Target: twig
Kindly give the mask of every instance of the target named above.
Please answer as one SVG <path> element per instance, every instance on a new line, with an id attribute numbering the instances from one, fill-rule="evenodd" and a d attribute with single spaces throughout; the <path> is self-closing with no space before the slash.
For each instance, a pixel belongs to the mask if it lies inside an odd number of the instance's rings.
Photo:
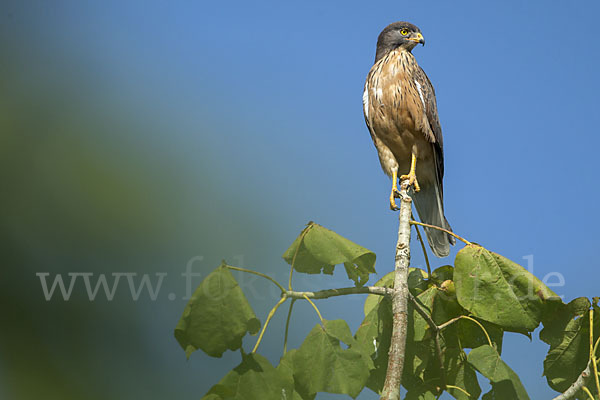
<path id="1" fill-rule="evenodd" d="M 256 352 L 265 332 L 267 327 L 269 323 L 279 306 L 285 302 L 287 298 L 284 294 L 276 305 L 272 308 L 268 315 L 262 330 L 253 349 L 251 353 L 255 353 Z"/>
<path id="2" fill-rule="evenodd" d="M 423 223 L 412 220 L 410 222 L 411 225 L 418 225 L 442 231 L 452 236 L 461 241 L 467 245 L 471 245 L 472 243 L 461 237 L 457 235 L 453 232 L 449 230 L 433 225 Z"/>
<path id="3" fill-rule="evenodd" d="M 428 276 L 428 279 L 431 279 L 431 269 L 429 260 L 425 245 L 419 229 L 418 225 L 414 225 L 416 230 L 418 239 L 421 245 L 426 264 Z"/>
<path id="4" fill-rule="evenodd" d="M 415 309 L 425 320 L 433 331 L 434 333 L 434 339 L 438 361 L 440 370 L 441 380 L 441 387 L 444 391 L 447 387 L 446 382 L 447 382 L 445 370 L 443 363 L 443 355 L 440 344 L 439 337 L 441 330 L 426 311 L 422 307 L 418 302 L 416 298 L 409 292 L 409 298 L 413 304 Z"/>
<path id="5" fill-rule="evenodd" d="M 285 288 L 276 281 L 276 280 L 269 276 L 265 274 L 251 270 L 245 269 L 243 268 L 226 265 L 227 268 L 230 269 L 243 272 L 254 274 L 260 276 L 269 280 L 279 287 L 282 292 L 282 294 L 286 292 Z"/>
<path id="6" fill-rule="evenodd" d="M 443 360 L 443 355 L 440 344 L 439 337 L 441 335 L 441 331 L 436 329 L 434 338 L 436 349 L 437 356 L 440 370 L 441 386 L 441 390 L 446 390 L 447 386 L 446 385 L 447 381 L 446 376 Z"/>
<path id="7" fill-rule="evenodd" d="M 296 300 L 295 298 L 292 298 L 289 309 L 286 321 L 285 332 L 284 339 L 283 354 L 285 355 L 287 352 L 287 345 L 289 326 L 292 312 L 293 306 Z"/>
<path id="8" fill-rule="evenodd" d="M 450 320 L 444 323 L 439 326 L 439 329 L 443 329 L 457 321 L 461 319 L 462 316 L 458 316 L 458 317 L 453 318 Z"/>
<path id="9" fill-rule="evenodd" d="M 323 299 L 338 296 L 353 294 L 372 294 L 385 296 L 393 293 L 393 289 L 384 287 L 374 286 L 368 286 L 366 287 L 352 287 L 332 289 L 328 289 L 314 292 L 306 291 L 285 291 L 285 295 L 290 298 L 298 299 L 302 298 L 319 299 Z"/>
<path id="10" fill-rule="evenodd" d="M 400 396 L 400 388 L 405 356 L 408 308 L 408 276 L 410 257 L 410 221 L 412 205 L 412 200 L 407 191 L 409 184 L 408 180 L 402 180 L 400 187 L 400 196 L 401 202 L 399 216 L 399 222 L 398 239 L 396 248 L 394 288 L 392 296 L 392 304 L 393 320 L 392 333 L 385 382 L 380 399 L 388 400 L 398 400 Z"/>
<path id="11" fill-rule="evenodd" d="M 423 308 L 412 294 L 409 291 L 408 297 L 415 307 L 415 309 L 434 331 L 438 331 L 440 329 L 439 328 L 435 323 L 430 316 Z"/>

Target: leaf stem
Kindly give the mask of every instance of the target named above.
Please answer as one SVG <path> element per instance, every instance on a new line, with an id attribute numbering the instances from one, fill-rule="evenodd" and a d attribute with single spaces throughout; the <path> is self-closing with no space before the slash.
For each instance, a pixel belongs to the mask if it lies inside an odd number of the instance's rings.
<path id="1" fill-rule="evenodd" d="M 293 306 L 295 302 L 298 299 L 292 298 L 289 309 L 286 322 L 284 339 L 283 354 L 285 355 L 287 352 L 287 345 L 289 326 L 292 312 Z"/>
<path id="2" fill-rule="evenodd" d="M 427 270 L 428 275 L 428 279 L 431 279 L 431 269 L 429 260 L 425 245 L 419 229 L 417 224 L 415 227 L 417 234 L 418 239 L 421 245 L 422 251 L 425 259 Z"/>
<path id="3" fill-rule="evenodd" d="M 490 347 L 494 347 L 491 340 L 489 335 L 487 331 L 480 322 L 473 318 L 468 316 L 463 316 L 465 315 L 458 317 L 470 320 L 478 325 L 481 329 L 485 335 L 490 346 Z"/>
<path id="4" fill-rule="evenodd" d="M 590 338 L 590 359 L 592 363 L 593 368 L 596 387 L 598 395 L 600 395 L 600 381 L 598 375 L 598 369 L 594 349 L 593 321 L 594 317 L 594 308 L 592 307 L 589 312 Z"/>
<path id="5" fill-rule="evenodd" d="M 243 268 L 226 265 L 225 266 L 229 269 L 254 274 L 260 276 L 269 280 L 279 287 L 278 288 L 282 291 L 282 295 L 286 292 L 285 288 L 274 279 L 271 277 L 265 274 L 255 271 Z"/>
<path id="6" fill-rule="evenodd" d="M 270 321 L 279 307 L 279 306 L 285 302 L 287 298 L 288 297 L 284 294 L 278 302 L 271 310 L 268 315 L 257 341 L 251 353 L 255 353 L 257 350 L 259 345 L 262 340 L 263 336 Z"/>
<path id="7" fill-rule="evenodd" d="M 321 324 L 323 324 L 323 320 L 322 316 L 317 307 L 310 299 L 305 293 L 303 296 L 312 306 L 315 310 L 318 315 L 318 316 L 320 320 Z"/>
<path id="8" fill-rule="evenodd" d="M 473 318 L 465 315 L 461 315 L 461 316 L 456 317 L 440 325 L 439 328 L 440 330 L 443 329 L 457 321 L 461 319 L 467 319 L 472 321 L 478 325 L 481 329 L 485 335 L 488 342 L 491 347 L 493 347 L 493 345 L 489 335 L 487 331 L 480 322 Z"/>
<path id="9" fill-rule="evenodd" d="M 583 386 L 582 389 L 589 397 L 591 400 L 595 400 L 592 394 L 587 387 Z"/>
<path id="10" fill-rule="evenodd" d="M 464 389 L 460 387 L 452 385 L 446 385 L 446 388 L 451 389 L 459 390 L 460 391 L 466 395 L 466 396 L 470 397 L 471 395 Z"/>
<path id="11" fill-rule="evenodd" d="M 418 225 L 442 231 L 452 236 L 461 241 L 467 245 L 471 245 L 472 243 L 461 237 L 449 230 L 433 225 L 423 223 L 412 220 L 410 222 L 411 225 Z"/>

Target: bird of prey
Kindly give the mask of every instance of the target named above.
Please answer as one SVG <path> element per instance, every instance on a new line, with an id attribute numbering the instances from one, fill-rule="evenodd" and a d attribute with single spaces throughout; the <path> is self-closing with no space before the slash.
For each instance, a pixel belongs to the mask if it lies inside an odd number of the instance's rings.
<path id="1" fill-rule="evenodd" d="M 422 222 L 449 230 L 450 226 L 444 215 L 443 202 L 443 181 L 444 170 L 442 133 L 438 115 L 434 89 L 428 77 L 418 64 L 411 51 L 418 44 L 425 44 L 425 40 L 419 28 L 409 22 L 396 22 L 387 26 L 380 34 L 377 41 L 375 62 L 367 76 L 363 96 L 363 107 L 365 120 L 378 154 L 382 168 L 386 174 L 392 178 L 392 190 L 390 196 L 390 207 L 396 211 L 395 198 L 400 195 L 397 187 L 398 173 L 403 173 L 399 179 L 408 179 L 413 189 L 413 198 L 417 211 Z M 455 243 L 455 238 L 442 231 L 430 228 L 425 228 L 429 244 L 436 256 L 443 257 L 449 255 L 450 245 Z"/>

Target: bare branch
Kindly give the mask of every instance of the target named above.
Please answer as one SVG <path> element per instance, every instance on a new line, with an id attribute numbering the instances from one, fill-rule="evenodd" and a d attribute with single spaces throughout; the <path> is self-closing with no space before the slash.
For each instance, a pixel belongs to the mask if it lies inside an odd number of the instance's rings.
<path id="1" fill-rule="evenodd" d="M 332 297 L 354 294 L 372 294 L 386 296 L 386 295 L 391 296 L 393 289 L 384 287 L 374 286 L 369 286 L 365 287 L 352 287 L 332 289 L 328 289 L 314 292 L 308 291 L 286 291 L 285 294 L 288 298 L 302 299 L 306 297 L 312 299 L 324 299 Z"/>
<path id="2" fill-rule="evenodd" d="M 412 200 L 407 191 L 408 180 L 402 180 L 400 187 L 400 198 L 401 202 L 399 216 L 399 226 L 395 260 L 395 272 L 394 289 L 392 297 L 393 324 L 386 377 L 382 393 L 380 398 L 387 400 L 398 400 L 400 396 L 400 388 L 405 356 L 408 314 L 408 277 L 410 258 L 410 242 L 411 228 L 410 223 L 412 207 Z"/>
<path id="3" fill-rule="evenodd" d="M 409 292 L 408 297 L 409 295 L 409 298 L 413 304 L 415 309 L 428 324 L 434 332 L 439 330 L 439 328 L 432 319 L 430 315 L 425 311 L 421 305 L 413 295 Z"/>

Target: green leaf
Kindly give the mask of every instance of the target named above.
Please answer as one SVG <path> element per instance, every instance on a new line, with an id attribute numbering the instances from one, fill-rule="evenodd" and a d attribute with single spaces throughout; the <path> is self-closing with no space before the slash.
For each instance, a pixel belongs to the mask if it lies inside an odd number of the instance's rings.
<path id="1" fill-rule="evenodd" d="M 379 394 L 384 382 L 387 369 L 388 357 L 388 352 L 391 340 L 392 322 L 392 312 L 391 303 L 388 298 L 381 297 L 380 302 L 376 303 L 371 309 L 359 327 L 355 335 L 356 342 L 362 349 L 363 353 L 369 354 L 374 364 L 374 369 L 370 371 L 367 387 Z"/>
<path id="2" fill-rule="evenodd" d="M 440 283 L 445 281 L 448 280 L 453 280 L 453 278 L 454 268 L 450 265 L 446 265 L 436 268 L 431 274 L 431 278 L 435 281 Z"/>
<path id="3" fill-rule="evenodd" d="M 294 385 L 294 393 L 291 400 L 314 400 L 317 394 L 310 394 L 304 393 L 301 387 L 295 383 L 293 376 L 294 372 L 293 358 L 295 353 L 297 352 L 297 349 L 293 349 L 285 353 L 276 369 L 290 382 Z"/>
<path id="4" fill-rule="evenodd" d="M 455 323 L 458 328 L 458 332 L 462 348 L 469 348 L 471 349 L 476 348 L 482 345 L 489 344 L 484 332 L 479 325 L 472 321 L 467 319 L 461 319 Z M 498 326 L 478 318 L 474 318 L 482 325 L 488 334 L 492 343 L 500 355 L 502 352 L 503 330 Z"/>
<path id="5" fill-rule="evenodd" d="M 413 268 L 409 268 L 408 283 L 410 292 L 415 296 L 417 296 L 424 291 L 427 290 L 430 285 L 425 279 L 427 274 L 421 268 Z M 372 309 L 382 301 L 383 296 L 371 294 L 367 296 L 364 306 L 364 313 L 366 317 Z M 391 271 L 375 283 L 374 286 L 393 288 L 394 286 L 395 271 Z"/>
<path id="6" fill-rule="evenodd" d="M 524 333 L 533 331 L 540 323 L 547 301 L 552 301 L 558 298 L 549 288 L 521 266 L 495 253 L 489 251 L 477 245 L 467 245 L 456 255 L 454 277 L 458 302 L 475 316 L 496 324 L 506 330 Z"/>
<path id="7" fill-rule="evenodd" d="M 484 376 L 490 380 L 495 397 L 490 397 L 486 394 L 489 398 L 523 400 L 530 399 L 519 378 L 514 372 L 500 357 L 497 351 L 492 347 L 488 345 L 484 345 L 470 351 L 467 357 L 467 361 Z"/>
<path id="8" fill-rule="evenodd" d="M 440 325 L 462 314 L 464 311 L 457 301 L 455 296 L 440 288 L 433 286 L 416 296 L 416 300 L 421 306 L 421 308 L 429 314 L 436 325 Z M 413 336 L 415 341 L 425 340 L 431 329 L 426 320 L 415 310 L 412 302 L 409 302 L 409 318 L 414 322 L 409 325 L 409 330 L 412 329 Z M 452 335 L 456 336 L 456 328 L 452 325 L 444 330 L 444 336 L 448 337 Z"/>
<path id="9" fill-rule="evenodd" d="M 425 385 L 425 381 L 433 380 L 436 384 L 440 382 L 440 373 L 435 353 L 433 340 L 418 341 L 414 341 L 409 332 L 407 339 L 405 355 L 405 362 L 403 370 L 402 384 L 408 391 L 423 391 L 430 386 Z M 385 374 L 381 383 L 383 388 Z"/>
<path id="10" fill-rule="evenodd" d="M 356 332 L 355 336 L 356 342 L 372 356 L 377 353 L 383 342 L 387 341 L 389 347 L 389 342 L 392 323 L 392 314 L 390 301 L 382 296 L 378 296 L 382 298 L 382 303 L 377 303 L 366 316 Z"/>
<path id="11" fill-rule="evenodd" d="M 409 305 L 406 352 L 402 383 L 411 396 L 428 396 L 435 392 L 435 385 L 441 385 L 441 377 L 432 335 L 427 334 L 429 327 L 426 322 L 414 309 L 411 302 Z M 392 326 L 392 316 L 391 303 L 384 298 L 365 306 L 368 313 L 356 334 L 357 341 L 371 352 L 375 366 L 366 385 L 376 393 L 380 393 L 384 384 Z M 476 375 L 470 364 L 466 363 L 466 356 L 459 346 L 457 335 L 457 322 L 443 330 L 441 336 L 441 345 L 446 367 L 447 383 L 460 387 L 475 394 L 480 393 Z M 433 320 L 438 324 L 445 322 L 464 312 L 454 297 L 441 288 L 430 287 L 416 296 L 423 308 L 432 315 Z M 450 392 L 457 398 L 463 398 L 458 390 L 452 388 Z M 386 286 L 384 282 L 393 280 L 386 276 L 379 283 Z"/>
<path id="12" fill-rule="evenodd" d="M 540 339 L 549 344 L 550 348 L 544 362 L 544 374 L 550 387 L 559 392 L 564 392 L 579 376 L 588 363 L 589 357 L 589 337 L 590 331 L 589 316 L 591 304 L 587 298 L 577 298 L 560 308 L 555 314 L 554 318 L 544 321 L 544 328 L 540 333 Z M 594 314 L 594 341 L 600 333 L 600 316 L 595 307 Z"/>
<path id="13" fill-rule="evenodd" d="M 299 272 L 314 274 L 324 273 L 332 275 L 335 265 L 343 264 L 349 278 L 354 281 L 356 286 L 362 286 L 367 282 L 371 273 L 375 273 L 375 266 L 376 257 L 374 253 L 363 247 L 356 244 L 332 231 L 310 221 L 307 226 L 282 256 L 286 262 L 294 265 L 294 269 Z"/>
<path id="14" fill-rule="evenodd" d="M 373 365 L 371 360 L 366 356 L 361 347 L 352 337 L 345 321 L 339 320 L 337 321 L 324 321 L 325 327 L 317 324 L 310 332 L 301 346 L 293 356 L 294 376 L 298 386 L 302 387 L 305 393 L 312 394 L 320 392 L 347 394 L 354 398 L 358 395 L 365 385 L 369 376 L 369 371 Z M 344 350 L 340 345 L 340 340 L 350 347 Z"/>
<path id="15" fill-rule="evenodd" d="M 299 396 L 294 390 L 293 382 L 289 376 L 273 367 L 267 359 L 258 354 L 243 354 L 243 362 L 231 371 L 216 385 L 212 387 L 203 399 L 230 399 L 235 400 L 258 399 L 270 400 L 293 399 L 301 400 Z"/>
<path id="16" fill-rule="evenodd" d="M 454 348 L 449 348 L 444 351 L 444 366 L 446 373 L 447 384 L 459 387 L 467 391 L 470 396 L 468 396 L 459 390 L 448 387 L 447 391 L 457 400 L 467 400 L 478 399 L 481 391 L 477 378 L 476 373 L 472 366 L 467 361 L 467 357 L 462 349 Z"/>
<path id="17" fill-rule="evenodd" d="M 574 319 L 585 315 L 589 310 L 591 306 L 590 300 L 584 297 L 579 297 L 566 304 L 562 304 L 552 315 L 547 317 L 543 322 L 544 327 L 540 332 L 540 339 L 549 344 L 552 349 L 563 343 L 565 331 L 571 331 L 575 323 Z"/>
<path id="18" fill-rule="evenodd" d="M 414 341 L 420 341 L 424 339 L 430 328 L 427 322 L 414 308 L 412 302 L 409 302 L 409 318 L 413 322 L 408 324 L 408 329 L 412 335 Z M 431 316 L 433 312 L 435 299 L 438 289 L 435 287 L 431 287 L 415 298 L 423 310 L 424 309 Z"/>
<path id="19" fill-rule="evenodd" d="M 392 311 L 391 302 L 385 298 L 373 307 L 360 326 L 356 333 L 356 340 L 370 352 L 375 368 L 371 371 L 367 384 L 368 388 L 377 393 L 381 393 L 384 383 L 387 369 L 389 348 L 391 339 L 392 325 Z M 426 367 L 432 357 L 433 351 L 431 341 L 415 341 L 413 325 L 415 317 L 409 308 L 406 350 L 402 382 L 403 386 L 409 390 L 414 390 L 414 393 L 422 393 L 428 390 L 425 386 L 423 379 Z"/>
<path id="20" fill-rule="evenodd" d="M 365 317 L 376 307 L 377 307 L 384 297 L 379 295 L 370 294 L 367 297 L 364 304 L 364 313 Z M 393 288 L 394 284 L 394 279 L 395 273 L 393 271 L 388 273 L 376 282 L 374 286 Z"/>
<path id="21" fill-rule="evenodd" d="M 242 347 L 242 339 L 246 333 L 256 334 L 260 328 L 260 324 L 237 282 L 226 266 L 222 264 L 205 278 L 193 294 L 190 300 L 186 306 L 174 333 L 176 338 L 180 345 L 185 351 L 188 358 L 193 351 L 200 349 L 212 357 L 220 357 L 227 349 L 236 350 Z"/>
<path id="22" fill-rule="evenodd" d="M 423 270 L 419 268 L 413 268 L 409 268 L 408 283 L 409 290 L 413 296 L 417 296 L 430 287 L 431 283 L 427 281 L 427 273 Z M 392 285 L 393 288 L 393 282 Z"/>
<path id="23" fill-rule="evenodd" d="M 435 394 L 435 390 L 428 390 L 426 386 L 425 388 L 420 388 L 408 390 L 404 400 L 436 400 L 437 398 Z"/>

